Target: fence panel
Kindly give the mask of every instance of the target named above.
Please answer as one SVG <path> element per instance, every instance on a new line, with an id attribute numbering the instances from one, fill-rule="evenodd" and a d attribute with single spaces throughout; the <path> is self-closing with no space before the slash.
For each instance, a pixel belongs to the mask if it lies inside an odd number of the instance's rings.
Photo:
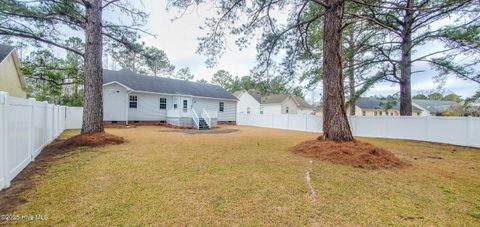
<path id="1" fill-rule="evenodd" d="M 67 107 L 65 111 L 65 129 L 80 129 L 82 126 L 83 112 L 83 108 L 81 107 Z"/>
<path id="2" fill-rule="evenodd" d="M 6 136 L 7 138 L 7 166 L 8 170 L 7 175 L 7 179 L 12 180 L 31 160 L 31 150 L 29 146 L 30 142 L 30 133 L 31 105 L 30 100 L 13 97 L 8 97 L 8 105 L 6 113 L 7 117 L 7 125 L 8 131 Z"/>
<path id="3" fill-rule="evenodd" d="M 69 128 L 80 128 L 82 108 L 74 108 L 69 111 L 70 108 L 36 101 L 33 99 L 25 99 L 8 96 L 8 93 L 0 91 L 0 190 L 10 185 L 11 180 L 23 170 L 41 151 L 44 147 L 63 132 L 66 127 L 67 120 L 71 121 Z M 71 113 L 70 119 L 66 119 L 67 112 Z"/>
<path id="4" fill-rule="evenodd" d="M 457 145 L 480 147 L 480 118 L 466 117 L 420 117 L 414 116 L 410 117 L 404 116 L 381 116 L 373 117 L 349 116 L 352 132 L 355 136 L 404 139 L 445 143 Z M 318 116 L 308 115 L 282 114 L 242 114 L 238 113 L 236 119 L 240 119 L 236 124 L 264 127 L 315 132 L 322 132 L 322 118 Z"/>

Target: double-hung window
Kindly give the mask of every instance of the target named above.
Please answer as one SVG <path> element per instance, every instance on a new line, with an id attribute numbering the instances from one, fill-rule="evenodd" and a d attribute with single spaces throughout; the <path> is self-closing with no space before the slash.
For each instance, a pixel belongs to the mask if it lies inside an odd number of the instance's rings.
<path id="1" fill-rule="evenodd" d="M 165 98 L 160 98 L 160 104 L 159 108 L 162 110 L 166 109 L 167 103 L 167 99 Z"/>
<path id="2" fill-rule="evenodd" d="M 187 112 L 188 110 L 188 100 L 183 100 L 183 112 Z"/>
<path id="3" fill-rule="evenodd" d="M 224 102 L 219 102 L 219 112 L 224 112 Z"/>
<path id="4" fill-rule="evenodd" d="M 129 97 L 129 108 L 137 108 L 137 104 L 138 102 L 137 96 L 132 95 L 130 96 Z"/>

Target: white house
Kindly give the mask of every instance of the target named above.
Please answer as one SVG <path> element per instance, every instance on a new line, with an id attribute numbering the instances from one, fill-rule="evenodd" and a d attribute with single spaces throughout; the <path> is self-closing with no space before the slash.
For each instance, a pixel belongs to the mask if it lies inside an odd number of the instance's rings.
<path id="1" fill-rule="evenodd" d="M 385 107 L 386 101 L 377 98 L 371 97 L 359 97 L 355 103 L 355 116 L 370 116 L 368 117 L 376 116 L 400 116 L 400 103 L 397 102 L 396 104 L 387 109 Z M 412 102 L 412 116 L 429 116 L 430 114 L 426 114 L 425 110 L 417 106 L 414 99 Z"/>
<path id="2" fill-rule="evenodd" d="M 413 99 L 412 101 L 412 105 L 417 108 L 421 110 L 421 116 L 438 116 L 452 108 L 453 108 L 459 105 L 459 104 L 453 101 L 433 100 L 429 100 Z"/>
<path id="3" fill-rule="evenodd" d="M 177 126 L 188 127 L 194 127 L 200 129 L 214 127 L 218 124 L 225 123 L 236 123 L 236 110 L 237 98 L 232 95 L 219 86 L 210 84 L 143 75 L 138 74 L 128 70 L 113 71 L 111 70 L 104 70 L 103 87 L 104 121 L 112 123 L 145 122 L 157 122 L 166 123 Z"/>
<path id="4" fill-rule="evenodd" d="M 234 96 L 238 98 L 237 113 L 256 114 L 313 114 L 314 107 L 306 102 L 305 100 L 299 97 L 291 95 L 281 94 L 262 96 L 258 92 L 253 90 L 247 91 L 238 91 L 234 93 Z"/>
<path id="5" fill-rule="evenodd" d="M 20 62 L 17 55 L 16 48 L 11 46 L 0 45 L 0 91 L 4 91 L 8 92 L 10 96 L 22 98 L 26 98 L 27 94 L 26 89 L 26 85 L 24 77 L 22 72 L 20 69 Z"/>

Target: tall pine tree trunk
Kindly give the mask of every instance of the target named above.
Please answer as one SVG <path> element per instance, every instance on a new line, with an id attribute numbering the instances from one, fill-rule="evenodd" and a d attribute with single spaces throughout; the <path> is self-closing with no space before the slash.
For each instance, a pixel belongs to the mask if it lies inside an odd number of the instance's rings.
<path id="1" fill-rule="evenodd" d="M 411 63 L 412 35 L 413 13 L 414 0 L 408 0 L 405 11 L 402 34 L 402 40 L 401 44 L 402 48 L 401 58 L 400 77 L 400 115 L 405 116 L 411 116 L 412 114 L 411 86 L 411 73 L 412 68 Z"/>
<path id="2" fill-rule="evenodd" d="M 349 109 L 350 111 L 350 115 L 354 116 L 355 114 L 356 101 L 357 97 L 355 97 L 355 50 L 356 46 L 355 45 L 355 34 L 353 24 L 348 31 L 348 38 L 347 43 L 348 41 L 347 62 L 348 66 L 347 67 L 346 73 L 348 77 L 349 81 L 349 91 L 350 105 Z"/>
<path id="3" fill-rule="evenodd" d="M 351 131 L 345 110 L 342 65 L 341 53 L 342 39 L 342 25 L 344 5 L 344 0 L 326 0 L 327 7 L 325 11 L 323 47 L 323 73 L 324 77 L 323 82 L 323 133 L 324 139 L 338 141 L 352 141 L 353 137 Z"/>
<path id="4" fill-rule="evenodd" d="M 103 123 L 103 104 L 102 91 L 103 77 L 102 54 L 103 47 L 102 44 L 102 10 L 101 6 L 102 0 L 85 0 L 86 14 L 86 26 L 85 30 L 86 36 L 86 40 L 84 62 L 85 73 L 84 92 L 84 103 L 82 129 L 82 134 L 89 133 L 97 133 L 104 132 Z"/>

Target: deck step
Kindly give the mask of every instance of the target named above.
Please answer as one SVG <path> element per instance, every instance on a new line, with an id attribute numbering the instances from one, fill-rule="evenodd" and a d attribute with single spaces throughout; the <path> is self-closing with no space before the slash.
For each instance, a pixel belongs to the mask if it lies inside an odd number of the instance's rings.
<path id="1" fill-rule="evenodd" d="M 209 130 L 210 128 L 206 122 L 204 118 L 199 118 L 199 130 Z"/>

